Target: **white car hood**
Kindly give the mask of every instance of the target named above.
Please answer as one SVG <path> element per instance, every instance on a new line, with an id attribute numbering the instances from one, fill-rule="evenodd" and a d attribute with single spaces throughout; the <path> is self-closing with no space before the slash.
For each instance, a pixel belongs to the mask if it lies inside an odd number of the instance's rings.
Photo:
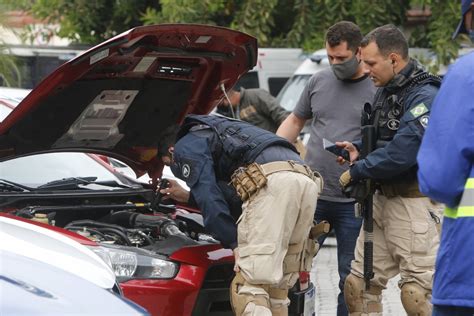
<path id="1" fill-rule="evenodd" d="M 0 252 L 7 251 L 27 257 L 49 264 L 85 279 L 105 289 L 112 289 L 116 280 L 114 273 L 108 265 L 88 248 L 73 240 L 54 231 L 41 227 L 20 221 L 5 217 L 0 217 Z"/>

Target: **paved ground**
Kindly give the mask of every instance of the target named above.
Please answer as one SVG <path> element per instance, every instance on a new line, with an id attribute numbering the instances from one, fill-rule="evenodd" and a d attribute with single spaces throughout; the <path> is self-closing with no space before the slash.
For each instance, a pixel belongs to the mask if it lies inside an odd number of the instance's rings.
<path id="1" fill-rule="evenodd" d="M 315 258 L 313 265 L 313 269 L 311 273 L 311 279 L 316 288 L 316 315 L 336 315 L 337 297 L 339 292 L 338 283 L 337 262 L 336 243 L 335 238 L 329 237 Z M 397 285 L 398 277 L 391 280 L 383 294 L 384 315 L 397 316 L 401 316 L 406 315 L 400 301 L 400 291 Z"/>

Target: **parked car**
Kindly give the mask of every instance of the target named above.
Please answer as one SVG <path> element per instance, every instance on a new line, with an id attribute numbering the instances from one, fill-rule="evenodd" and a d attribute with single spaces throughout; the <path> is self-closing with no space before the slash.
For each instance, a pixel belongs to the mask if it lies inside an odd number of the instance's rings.
<path id="1" fill-rule="evenodd" d="M 312 75 L 330 66 L 325 48 L 316 51 L 310 56 L 304 60 L 284 86 L 276 97 L 281 106 L 291 112 L 296 106 L 304 89 Z M 308 121 L 302 131 L 300 137 L 304 145 L 306 145 L 309 139 L 309 135 L 310 121 Z"/>
<path id="2" fill-rule="evenodd" d="M 94 284 L 109 291 L 113 289 L 116 281 L 114 273 L 109 266 L 89 249 L 83 246 L 77 241 L 67 237 L 52 230 L 30 222 L 16 218 L 7 214 L 0 214 L 0 250 L 20 255 L 48 264 L 76 275 L 80 276 Z M 8 191 L 8 183 L 2 182 L 0 185 L 3 191 Z"/>
<path id="3" fill-rule="evenodd" d="M 4 178 L 5 188 L 0 194 L 0 204 L 3 210 L 28 218 L 47 218 L 48 223 L 82 236 L 95 245 L 92 249 L 112 266 L 125 296 L 144 307 L 154 315 L 231 315 L 228 287 L 233 276 L 233 255 L 204 230 L 199 211 L 180 206 L 161 204 L 155 189 L 163 167 L 157 156 L 157 145 L 163 132 L 169 125 L 181 122 L 187 113 L 207 114 L 222 96 L 222 88 L 229 90 L 242 74 L 254 67 L 256 60 L 256 40 L 248 35 L 223 28 L 199 25 L 169 25 L 135 28 L 97 46 L 60 67 L 36 87 L 0 125 L 0 178 Z M 293 293 L 292 303 L 294 314 L 314 314 L 314 289 L 305 275 L 301 290 Z M 152 183 L 139 183 L 127 178 L 96 156 L 79 152 L 102 154 L 125 162 L 139 175 L 148 174 Z"/>
<path id="4" fill-rule="evenodd" d="M 302 62 L 295 71 L 278 94 L 277 99 L 282 106 L 288 111 L 292 111 L 296 105 L 304 88 L 313 74 L 329 67 L 330 66 L 325 48 L 316 51 Z"/>
<path id="5" fill-rule="evenodd" d="M 39 224 L 5 214 L 0 214 L 0 290 L 1 296 L 0 315 L 61 315 L 72 313 L 94 315 L 104 314 L 127 315 L 149 315 L 143 308 L 121 297 L 115 284 L 115 276 L 110 267 L 89 249 L 76 241 Z"/>

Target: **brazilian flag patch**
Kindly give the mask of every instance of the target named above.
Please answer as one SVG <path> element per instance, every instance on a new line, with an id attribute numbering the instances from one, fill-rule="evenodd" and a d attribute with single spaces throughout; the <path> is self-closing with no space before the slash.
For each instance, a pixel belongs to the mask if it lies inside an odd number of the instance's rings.
<path id="1" fill-rule="evenodd" d="M 416 118 L 428 112 L 429 111 L 427 107 L 426 107 L 424 103 L 420 103 L 410 110 L 410 113 L 414 116 L 412 117 Z"/>

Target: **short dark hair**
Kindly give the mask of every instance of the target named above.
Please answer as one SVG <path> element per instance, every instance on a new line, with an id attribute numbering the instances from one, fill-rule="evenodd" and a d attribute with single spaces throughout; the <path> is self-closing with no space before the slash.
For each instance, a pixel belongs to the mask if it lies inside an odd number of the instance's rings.
<path id="1" fill-rule="evenodd" d="M 395 26 L 391 24 L 387 24 L 374 29 L 366 35 L 363 39 L 361 43 L 361 47 L 365 47 L 371 43 L 371 42 L 375 42 L 381 54 L 387 57 L 389 54 L 394 52 L 400 54 L 403 59 L 406 60 L 408 59 L 408 42 L 406 38 L 402 32 Z"/>
<path id="2" fill-rule="evenodd" d="M 326 41 L 330 47 L 333 47 L 339 45 L 344 41 L 347 42 L 348 48 L 354 52 L 356 52 L 359 46 L 363 36 L 360 29 L 357 25 L 352 22 L 348 21 L 341 21 L 331 26 L 327 31 L 326 36 Z"/>

